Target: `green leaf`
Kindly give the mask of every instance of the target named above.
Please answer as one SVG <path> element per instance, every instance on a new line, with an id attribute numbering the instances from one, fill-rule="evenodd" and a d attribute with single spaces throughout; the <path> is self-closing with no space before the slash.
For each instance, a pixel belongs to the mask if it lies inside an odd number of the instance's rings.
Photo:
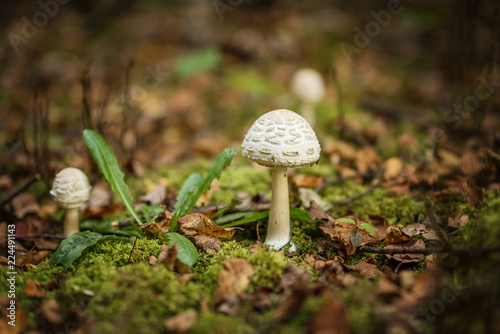
<path id="1" fill-rule="evenodd" d="M 378 238 L 379 236 L 379 235 L 377 231 L 375 230 L 376 229 L 369 224 L 367 223 L 362 223 L 360 226 L 364 228 L 368 231 L 373 232 Z"/>
<path id="2" fill-rule="evenodd" d="M 337 220 L 335 221 L 346 223 L 354 224 L 354 225 L 356 224 L 354 220 L 349 218 L 339 218 L 334 220 Z"/>
<path id="3" fill-rule="evenodd" d="M 199 173 L 192 173 L 184 182 L 182 186 L 176 199 L 177 201 L 174 207 L 175 210 L 179 210 L 178 209 L 182 203 L 186 201 L 188 194 L 189 193 L 195 191 L 196 189 L 203 180 L 203 176 Z"/>
<path id="4" fill-rule="evenodd" d="M 96 244 L 99 240 L 103 238 L 101 234 L 94 232 L 87 231 L 75 233 L 70 236 L 62 241 L 57 250 L 53 253 L 51 261 L 51 265 L 61 265 L 65 268 L 68 269 L 77 258 L 79 258 L 84 250 L 89 247 Z"/>
<path id="5" fill-rule="evenodd" d="M 265 211 L 261 212 L 242 212 L 237 214 L 243 214 L 239 217 L 244 217 L 242 218 L 234 221 L 230 223 L 220 224 L 221 227 L 225 228 L 230 227 L 237 226 L 248 223 L 261 220 L 267 218 L 269 214 L 269 211 Z M 224 218 L 226 217 L 221 217 Z"/>
<path id="6" fill-rule="evenodd" d="M 115 156 L 113 151 L 102 137 L 94 131 L 87 129 L 83 131 L 83 139 L 93 159 L 96 163 L 100 171 L 104 176 L 106 180 L 111 186 L 112 190 L 116 193 L 129 212 L 138 224 L 142 225 L 142 221 L 140 219 L 131 202 L 131 197 L 127 194 L 128 187 L 124 180 L 124 175 L 119 168 L 119 163 Z M 140 228 L 133 224 L 132 225 L 140 233 Z"/>
<path id="7" fill-rule="evenodd" d="M 195 264 L 198 258 L 198 252 L 195 246 L 188 239 L 181 235 L 177 233 L 173 232 L 168 232 L 167 236 L 171 244 L 177 244 L 178 248 L 178 257 L 179 261 L 187 265 L 191 266 Z"/>
<path id="8" fill-rule="evenodd" d="M 311 219 L 307 211 L 298 208 L 292 207 L 290 207 L 290 218 L 294 220 L 297 220 L 309 222 L 316 222 L 316 220 Z"/>
<path id="9" fill-rule="evenodd" d="M 218 49 L 214 48 L 206 48 L 208 49 L 199 50 L 181 58 L 177 59 L 174 64 L 175 69 L 178 74 L 183 78 L 187 78 L 202 72 L 213 70 L 217 68 L 220 64 L 222 59 L 221 54 Z"/>
<path id="10" fill-rule="evenodd" d="M 188 190 L 185 195 L 176 205 L 174 212 L 179 218 L 183 217 L 189 213 L 203 193 L 206 190 L 210 189 L 211 184 L 214 179 L 220 179 L 221 173 L 224 167 L 230 164 L 234 155 L 238 154 L 238 151 L 227 147 L 224 151 L 217 156 L 214 163 L 203 180 L 195 187 Z"/>

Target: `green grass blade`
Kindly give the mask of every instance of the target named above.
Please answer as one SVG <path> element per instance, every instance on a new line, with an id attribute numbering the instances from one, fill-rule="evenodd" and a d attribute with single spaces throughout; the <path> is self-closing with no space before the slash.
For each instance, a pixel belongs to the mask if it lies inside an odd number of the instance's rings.
<path id="1" fill-rule="evenodd" d="M 118 161 L 113 151 L 102 137 L 94 131 L 87 129 L 83 131 L 83 139 L 93 159 L 98 166 L 99 170 L 104 176 L 106 180 L 111 186 L 112 190 L 116 193 L 129 212 L 138 224 L 142 225 L 142 222 L 134 207 L 131 202 L 131 197 L 127 194 L 128 187 L 124 180 L 124 173 L 121 172 Z M 140 228 L 133 224 L 133 225 L 140 233 Z"/>
<path id="2" fill-rule="evenodd" d="M 221 173 L 224 167 L 230 164 L 234 155 L 238 154 L 238 151 L 227 147 L 224 151 L 217 156 L 214 163 L 203 180 L 199 183 L 197 187 L 191 188 L 189 190 L 184 197 L 180 199 L 176 206 L 174 213 L 180 218 L 188 214 L 194 206 L 205 190 L 210 189 L 211 184 L 214 179 L 220 179 Z"/>

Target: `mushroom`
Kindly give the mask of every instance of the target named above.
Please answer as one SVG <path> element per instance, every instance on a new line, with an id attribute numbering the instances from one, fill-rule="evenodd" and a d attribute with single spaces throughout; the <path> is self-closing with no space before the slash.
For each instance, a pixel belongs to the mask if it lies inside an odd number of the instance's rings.
<path id="1" fill-rule="evenodd" d="M 51 196 L 58 205 L 65 210 L 64 237 L 68 237 L 74 233 L 79 232 L 79 219 L 78 212 L 81 205 L 88 200 L 91 187 L 87 177 L 80 169 L 71 167 L 61 170 L 55 177 L 52 190 L 50 192 Z"/>
<path id="2" fill-rule="evenodd" d="M 296 168 L 314 164 L 318 161 L 320 154 L 320 146 L 314 131 L 304 118 L 292 111 L 284 109 L 280 109 L 266 113 L 256 120 L 246 134 L 242 144 L 242 155 L 258 164 L 272 168 L 272 196 L 267 235 L 264 243 L 274 249 L 280 249 L 291 241 L 291 224 L 289 210 L 287 167 Z"/>
<path id="3" fill-rule="evenodd" d="M 296 71 L 292 77 L 291 82 L 291 92 L 298 97 L 301 102 L 300 113 L 313 127 L 315 124 L 315 120 L 314 105 L 320 101 L 324 97 L 325 86 L 323 78 L 319 72 L 310 68 L 304 68 Z"/>

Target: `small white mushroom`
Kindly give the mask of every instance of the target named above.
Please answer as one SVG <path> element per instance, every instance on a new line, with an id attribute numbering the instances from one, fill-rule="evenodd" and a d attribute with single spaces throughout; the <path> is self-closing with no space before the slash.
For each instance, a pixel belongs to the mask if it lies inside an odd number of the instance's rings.
<path id="1" fill-rule="evenodd" d="M 292 77 L 291 82 L 291 90 L 294 95 L 298 97 L 301 102 L 300 114 L 314 127 L 316 119 L 314 109 L 314 105 L 321 101 L 324 95 L 325 89 L 324 80 L 319 72 L 310 68 L 304 68 L 296 71 Z"/>
<path id="2" fill-rule="evenodd" d="M 272 196 L 268 228 L 265 244 L 275 249 L 280 249 L 291 241 L 291 224 L 289 210 L 287 167 L 295 168 L 313 164 L 320 158 L 320 146 L 314 131 L 304 118 L 292 111 L 284 109 L 280 109 L 266 113 L 256 120 L 248 131 L 242 143 L 242 155 L 259 164 L 272 168 Z M 259 124 L 265 126 L 266 130 L 273 129 L 271 133 L 277 135 L 278 142 L 263 137 L 258 143 L 254 141 L 254 133 Z"/>
<path id="3" fill-rule="evenodd" d="M 64 237 L 68 237 L 74 233 L 79 232 L 79 217 L 78 213 L 79 209 L 84 202 L 88 200 L 91 188 L 87 176 L 79 169 L 70 167 L 62 170 L 55 177 L 52 190 L 50 192 L 51 196 L 58 205 L 65 210 Z"/>

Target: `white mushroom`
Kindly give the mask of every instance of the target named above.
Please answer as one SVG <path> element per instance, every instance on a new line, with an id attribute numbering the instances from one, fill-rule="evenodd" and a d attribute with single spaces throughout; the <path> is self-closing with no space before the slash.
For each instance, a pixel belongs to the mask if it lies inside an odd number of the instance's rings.
<path id="1" fill-rule="evenodd" d="M 78 210 L 83 203 L 88 200 L 91 187 L 87 177 L 80 169 L 70 167 L 62 170 L 55 177 L 53 184 L 53 189 L 49 192 L 58 205 L 65 210 L 64 237 L 68 237 L 74 233 L 79 232 L 79 221 Z"/>
<path id="2" fill-rule="evenodd" d="M 266 113 L 256 120 L 246 134 L 242 144 L 242 155 L 259 164 L 272 168 L 272 197 L 268 228 L 265 244 L 275 249 L 280 249 L 291 241 L 291 224 L 289 210 L 287 167 L 295 168 L 313 164 L 318 161 L 320 154 L 320 146 L 314 131 L 304 118 L 292 111 L 284 109 L 280 109 Z"/>
<path id="3" fill-rule="evenodd" d="M 298 97 L 301 102 L 300 113 L 313 127 L 316 119 L 314 109 L 314 105 L 321 101 L 324 95 L 325 89 L 324 80 L 319 72 L 310 68 L 304 68 L 296 71 L 292 77 L 291 82 L 291 92 Z"/>

